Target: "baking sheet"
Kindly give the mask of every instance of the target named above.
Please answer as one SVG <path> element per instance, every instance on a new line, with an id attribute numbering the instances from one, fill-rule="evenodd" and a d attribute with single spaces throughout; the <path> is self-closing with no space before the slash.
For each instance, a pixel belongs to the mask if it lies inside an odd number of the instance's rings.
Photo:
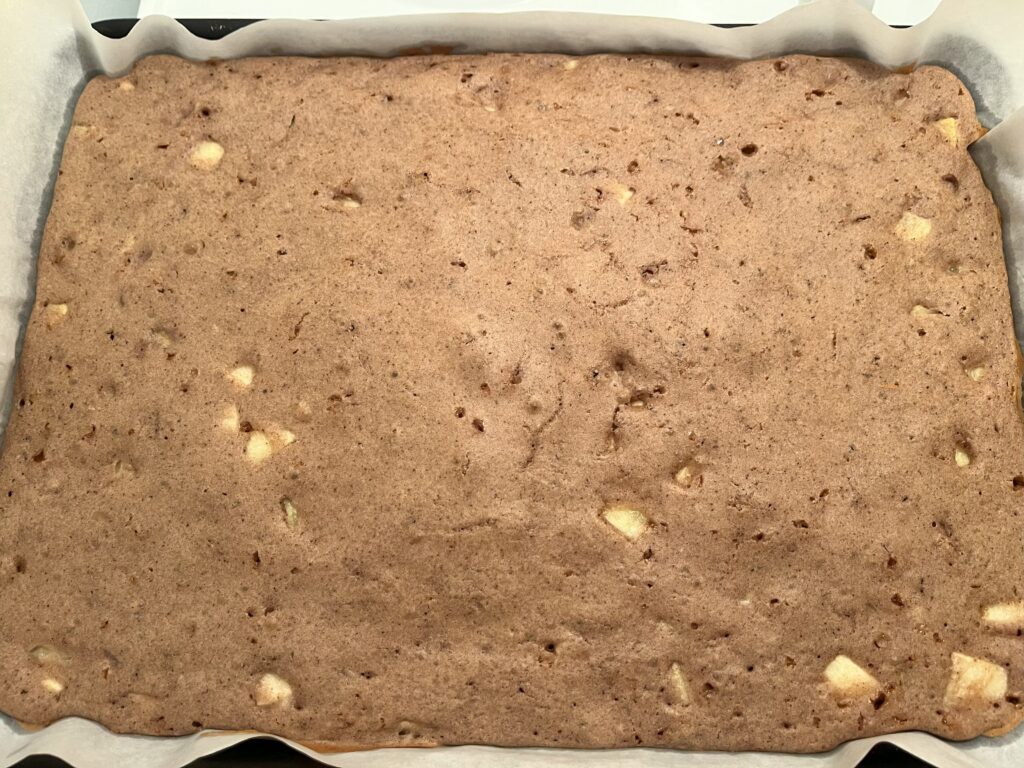
<path id="1" fill-rule="evenodd" d="M 327 22 L 276 20 L 252 25 L 218 42 L 196 39 L 167 17 L 147 17 L 123 40 L 110 41 L 94 33 L 76 0 L 36 0 L 32 5 L 0 0 L 0 287 L 0 424 L 6 424 L 17 348 L 34 290 L 34 263 L 66 131 L 77 95 L 90 73 L 121 74 L 143 54 L 172 51 L 196 59 L 282 53 L 387 55 L 425 44 L 454 46 L 455 51 L 652 51 L 754 58 L 801 52 L 860 55 L 890 67 L 936 62 L 960 74 L 975 96 L 981 121 L 992 130 L 973 150 L 1001 209 L 1018 339 L 1024 338 L 1024 52 L 1017 35 L 1024 26 L 1024 4 L 1014 0 L 945 0 L 928 20 L 910 30 L 890 30 L 854 0 L 825 0 L 796 8 L 755 27 L 727 30 L 676 19 L 618 15 L 608 18 L 608 3 L 595 0 L 558 0 L 558 12 L 499 13 L 519 6 L 489 4 L 489 12 L 350 19 Z M 588 751 L 463 747 L 320 754 L 295 744 L 296 748 L 327 764 L 357 768 L 464 766 L 645 766 L 671 768 L 744 764 L 758 768 L 844 768 L 855 765 L 878 741 L 889 741 L 941 768 L 1009 768 L 1024 765 L 1024 728 L 1007 737 L 952 744 L 917 732 L 852 742 L 823 755 L 697 753 L 646 749 Z M 33 754 L 53 754 L 80 768 L 126 763 L 147 768 L 175 768 L 257 734 L 206 733 L 176 738 L 116 736 L 85 720 L 70 718 L 41 730 L 25 730 L 9 718 L 0 717 L 0 768 Z M 622 15 L 630 6 L 623 2 L 614 9 Z"/>

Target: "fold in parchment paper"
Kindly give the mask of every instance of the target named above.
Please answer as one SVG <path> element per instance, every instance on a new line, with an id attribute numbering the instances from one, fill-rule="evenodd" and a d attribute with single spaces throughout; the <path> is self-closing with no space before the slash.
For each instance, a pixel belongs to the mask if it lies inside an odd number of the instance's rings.
<path id="1" fill-rule="evenodd" d="M 315 22 L 279 20 L 257 23 L 218 41 L 199 40 L 169 18 L 147 17 L 123 40 L 108 40 L 94 33 L 76 0 L 43 0 L 22 4 L 7 0 L 0 11 L 0 321 L 0 426 L 7 423 L 16 353 L 34 293 L 36 256 L 64 138 L 77 97 L 86 80 L 96 73 L 122 74 L 147 53 L 170 52 L 193 59 L 226 58 L 266 54 L 344 55 L 392 55 L 410 47 L 443 46 L 455 52 L 528 51 L 579 53 L 610 51 L 695 53 L 749 59 L 801 52 L 860 56 L 893 68 L 933 62 L 959 74 L 975 97 L 980 121 L 991 130 L 972 150 L 1000 207 L 1018 340 L 1024 338 L 1024 49 L 1024 4 L 1016 0 L 945 0 L 928 20 L 909 30 L 890 30 L 854 0 L 824 0 L 794 9 L 758 26 L 724 30 L 678 19 L 607 15 L 609 4 L 591 0 L 560 2 L 558 12 L 503 13 L 492 4 L 488 13 L 431 14 Z M 954 744 L 917 732 L 851 742 L 829 753 L 816 755 L 698 753 L 645 749 L 599 751 L 450 747 L 333 753 L 292 745 L 324 763 L 351 768 L 510 766 L 643 766 L 653 768 L 723 767 L 741 764 L 758 768 L 845 768 L 855 765 L 879 740 L 895 744 L 940 768 L 1009 768 L 1024 765 L 1024 728 L 1005 737 Z M 149 768 L 175 768 L 259 734 L 211 732 L 172 738 L 114 735 L 91 723 L 74 717 L 42 729 L 27 730 L 0 715 L 0 768 L 35 754 L 53 754 L 79 768 L 127 764 Z M 620 3 L 614 12 L 627 13 L 628 4 Z"/>

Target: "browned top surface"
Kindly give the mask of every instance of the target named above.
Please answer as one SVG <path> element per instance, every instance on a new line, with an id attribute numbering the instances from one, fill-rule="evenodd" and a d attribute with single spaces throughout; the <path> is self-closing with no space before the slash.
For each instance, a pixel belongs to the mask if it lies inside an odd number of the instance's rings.
<path id="1" fill-rule="evenodd" d="M 997 211 L 964 145 L 979 133 L 971 100 L 955 77 L 934 67 L 897 75 L 861 62 L 798 57 L 755 63 L 606 56 L 578 59 L 541 55 L 346 59 L 262 59 L 207 65 L 153 57 L 122 80 L 92 80 L 77 106 L 42 247 L 36 308 L 29 325 L 0 472 L 0 709 L 29 722 L 83 714 L 119 731 L 171 734 L 206 728 L 249 728 L 352 745 L 443 743 L 822 750 L 848 738 L 913 728 L 964 738 L 1013 720 L 1024 671 L 1024 647 L 1013 624 L 1000 633 L 981 622 L 985 605 L 1020 601 L 1024 434 L 1013 401 L 1017 375 Z M 988 660 L 1010 672 L 1006 694 L 947 697 L 953 651 Z M 825 666 L 841 653 L 879 682 L 848 697 L 825 683 Z M 619 504 L 641 512 L 651 525 L 633 542 L 600 516 Z M 912 242 L 898 236 L 904 211 L 931 220 L 930 234 Z M 225 150 L 215 168 L 192 167 L 189 154 L 206 139 Z M 292 695 L 269 705 L 258 683 L 267 672 L 286 680 Z M 275 452 L 258 464 L 244 451 L 264 434 Z M 254 368 L 252 386 L 234 385 L 225 374 L 241 364 Z M 240 432 L 220 424 L 229 404 L 239 409 Z M 936 120 L 960 118 L 949 143 Z M 683 465 L 692 469 L 689 488 L 673 479 Z"/>

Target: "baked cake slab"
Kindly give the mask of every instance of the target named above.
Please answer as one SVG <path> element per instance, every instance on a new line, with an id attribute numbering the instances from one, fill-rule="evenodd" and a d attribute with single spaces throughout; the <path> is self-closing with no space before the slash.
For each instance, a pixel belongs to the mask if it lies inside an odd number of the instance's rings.
<path id="1" fill-rule="evenodd" d="M 981 134 L 970 95 L 952 74 L 930 66 L 898 74 L 861 61 L 800 57 L 746 63 L 641 56 L 492 55 L 369 59 L 276 58 L 205 63 L 150 57 L 121 79 L 94 78 L 73 115 L 40 254 L 35 305 L 27 328 L 0 468 L 0 709 L 31 724 L 79 714 L 120 732 L 179 735 L 205 728 L 250 729 L 348 746 L 464 744 L 815 751 L 858 737 L 915 729 L 957 739 L 1009 728 L 1021 718 L 1024 455 L 1018 368 L 997 210 L 966 147 Z"/>

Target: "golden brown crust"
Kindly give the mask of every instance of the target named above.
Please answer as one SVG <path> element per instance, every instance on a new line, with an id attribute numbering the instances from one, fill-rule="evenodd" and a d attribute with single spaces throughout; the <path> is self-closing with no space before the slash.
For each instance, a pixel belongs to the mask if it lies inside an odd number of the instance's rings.
<path id="1" fill-rule="evenodd" d="M 980 134 L 970 96 L 951 73 L 931 67 L 900 75 L 860 61 L 799 57 L 748 63 L 635 56 L 498 55 L 393 59 L 260 59 L 197 65 L 162 56 L 142 61 L 127 79 L 90 81 L 76 109 L 41 250 L 37 299 L 26 337 L 0 471 L 0 709 L 35 723 L 79 713 L 118 731 L 179 735 L 201 728 L 251 729 L 351 747 L 461 743 L 821 751 L 849 738 L 913 729 L 964 739 L 1018 721 L 1023 656 L 1018 622 L 1024 436 L 1015 396 L 1018 380 L 997 211 L 965 146 Z"/>

